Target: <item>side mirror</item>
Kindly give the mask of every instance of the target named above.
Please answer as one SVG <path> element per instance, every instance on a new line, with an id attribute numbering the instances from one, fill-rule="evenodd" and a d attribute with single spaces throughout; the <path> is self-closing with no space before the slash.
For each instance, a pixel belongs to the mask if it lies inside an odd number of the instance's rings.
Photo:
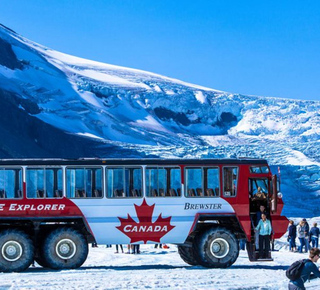
<path id="1" fill-rule="evenodd" d="M 277 184 L 278 186 L 277 177 L 278 176 L 274 175 L 272 177 L 272 189 L 273 189 L 271 201 L 271 210 L 272 212 L 276 212 L 277 211 L 278 195 Z"/>

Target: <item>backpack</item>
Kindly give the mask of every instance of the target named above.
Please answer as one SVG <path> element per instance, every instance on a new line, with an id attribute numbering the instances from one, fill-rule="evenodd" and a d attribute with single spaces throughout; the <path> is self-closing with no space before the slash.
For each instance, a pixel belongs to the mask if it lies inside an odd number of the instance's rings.
<path id="1" fill-rule="evenodd" d="M 293 263 L 286 271 L 286 275 L 290 280 L 294 281 L 300 278 L 302 270 L 305 264 L 309 261 L 310 261 L 309 259 L 305 259 L 303 260 L 299 260 Z"/>

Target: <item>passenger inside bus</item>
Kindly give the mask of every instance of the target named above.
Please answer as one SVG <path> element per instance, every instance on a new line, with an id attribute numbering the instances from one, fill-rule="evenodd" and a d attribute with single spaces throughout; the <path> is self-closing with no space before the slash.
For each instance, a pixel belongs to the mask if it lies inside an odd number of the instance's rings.
<path id="1" fill-rule="evenodd" d="M 206 191 L 206 196 L 210 197 L 214 197 L 215 195 L 215 197 L 219 196 L 219 189 L 217 186 L 214 191 L 212 188 L 207 188 Z"/>
<path id="2" fill-rule="evenodd" d="M 152 189 L 151 193 L 152 191 L 151 196 L 156 197 L 158 196 L 157 190 L 156 189 Z"/>
<path id="3" fill-rule="evenodd" d="M 102 197 L 102 190 L 100 189 L 95 189 L 93 192 L 93 197 L 97 198 Z"/>
<path id="4" fill-rule="evenodd" d="M 165 192 L 163 188 L 160 188 L 159 191 L 159 196 L 164 197 L 165 197 Z"/>
<path id="5" fill-rule="evenodd" d="M 172 189 L 172 187 L 169 191 L 169 195 L 172 196 L 177 196 L 177 194 L 175 190 L 176 189 Z"/>
<path id="6" fill-rule="evenodd" d="M 117 197 L 125 197 L 124 191 L 121 189 L 115 189 L 114 192 L 114 196 Z"/>
<path id="7" fill-rule="evenodd" d="M 3 189 L 1 189 L 0 192 L 0 198 L 3 199 L 7 198 L 6 191 Z"/>
<path id="8" fill-rule="evenodd" d="M 79 198 L 81 198 L 86 197 L 86 193 L 84 189 L 76 189 L 76 196 L 74 197 Z"/>
<path id="9" fill-rule="evenodd" d="M 259 186 L 256 191 L 255 191 L 253 196 L 252 199 L 255 200 L 265 200 L 266 198 L 266 194 L 263 192 L 261 187 Z"/>
<path id="10" fill-rule="evenodd" d="M 195 197 L 196 196 L 195 191 L 193 188 L 189 188 L 188 191 L 188 196 L 191 197 Z"/>
<path id="11" fill-rule="evenodd" d="M 37 197 L 39 198 L 43 198 L 47 197 L 46 192 L 44 189 L 39 189 L 35 192 L 37 192 Z"/>
<path id="12" fill-rule="evenodd" d="M 131 192 L 130 198 L 131 197 L 141 197 L 141 190 L 136 189 L 132 189 Z"/>
<path id="13" fill-rule="evenodd" d="M 199 197 L 204 195 L 203 194 L 203 193 L 201 188 L 196 188 L 197 197 L 198 195 Z"/>
<path id="14" fill-rule="evenodd" d="M 63 195 L 62 190 L 55 190 L 54 195 L 54 197 L 59 198 L 57 197 L 62 197 Z"/>
<path id="15" fill-rule="evenodd" d="M 22 198 L 22 192 L 20 189 L 15 192 L 15 196 L 13 197 L 18 198 Z"/>

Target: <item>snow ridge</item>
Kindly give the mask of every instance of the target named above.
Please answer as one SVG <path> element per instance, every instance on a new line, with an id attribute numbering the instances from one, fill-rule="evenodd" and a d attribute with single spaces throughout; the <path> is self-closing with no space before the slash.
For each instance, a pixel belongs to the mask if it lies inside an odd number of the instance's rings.
<path id="1" fill-rule="evenodd" d="M 32 123 L 43 124 L 43 131 L 58 134 L 50 150 L 47 141 L 38 134 L 28 141 L 31 145 L 36 144 L 40 150 L 27 152 L 24 157 L 46 156 L 63 157 L 65 138 L 71 138 L 78 150 L 72 157 L 114 157 L 119 156 L 197 157 L 201 158 L 216 157 L 255 157 L 266 158 L 271 165 L 287 166 L 290 175 L 294 167 L 298 172 L 306 167 L 310 180 L 309 187 L 303 189 L 317 195 L 320 188 L 313 185 L 320 180 L 314 174 L 314 167 L 319 169 L 320 159 L 320 101 L 304 101 L 233 94 L 195 85 L 149 72 L 96 62 L 58 52 L 33 42 L 5 27 L 0 25 L 0 101 L 3 100 L 2 110 L 8 111 L 13 110 L 27 128 L 23 131 L 28 131 Z M 0 135 L 7 135 L 6 130 L 20 134 L 20 126 L 11 121 L 13 128 L 0 128 Z M 0 149 L 13 157 L 23 148 L 10 151 L 8 145 Z M 300 192 L 298 185 L 301 175 L 292 181 L 294 192 Z"/>

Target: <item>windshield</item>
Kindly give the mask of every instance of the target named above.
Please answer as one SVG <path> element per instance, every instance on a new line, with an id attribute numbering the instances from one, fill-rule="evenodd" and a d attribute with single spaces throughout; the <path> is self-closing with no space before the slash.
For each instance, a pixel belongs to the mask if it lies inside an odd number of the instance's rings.
<path id="1" fill-rule="evenodd" d="M 255 195 L 259 190 L 260 193 L 260 191 L 264 193 L 264 194 L 268 194 L 269 192 L 268 180 L 266 179 L 250 179 L 249 190 L 251 195 Z"/>
<path id="2" fill-rule="evenodd" d="M 269 168 L 266 166 L 252 166 L 254 167 L 250 167 L 250 171 L 251 173 L 264 174 L 269 173 Z"/>

